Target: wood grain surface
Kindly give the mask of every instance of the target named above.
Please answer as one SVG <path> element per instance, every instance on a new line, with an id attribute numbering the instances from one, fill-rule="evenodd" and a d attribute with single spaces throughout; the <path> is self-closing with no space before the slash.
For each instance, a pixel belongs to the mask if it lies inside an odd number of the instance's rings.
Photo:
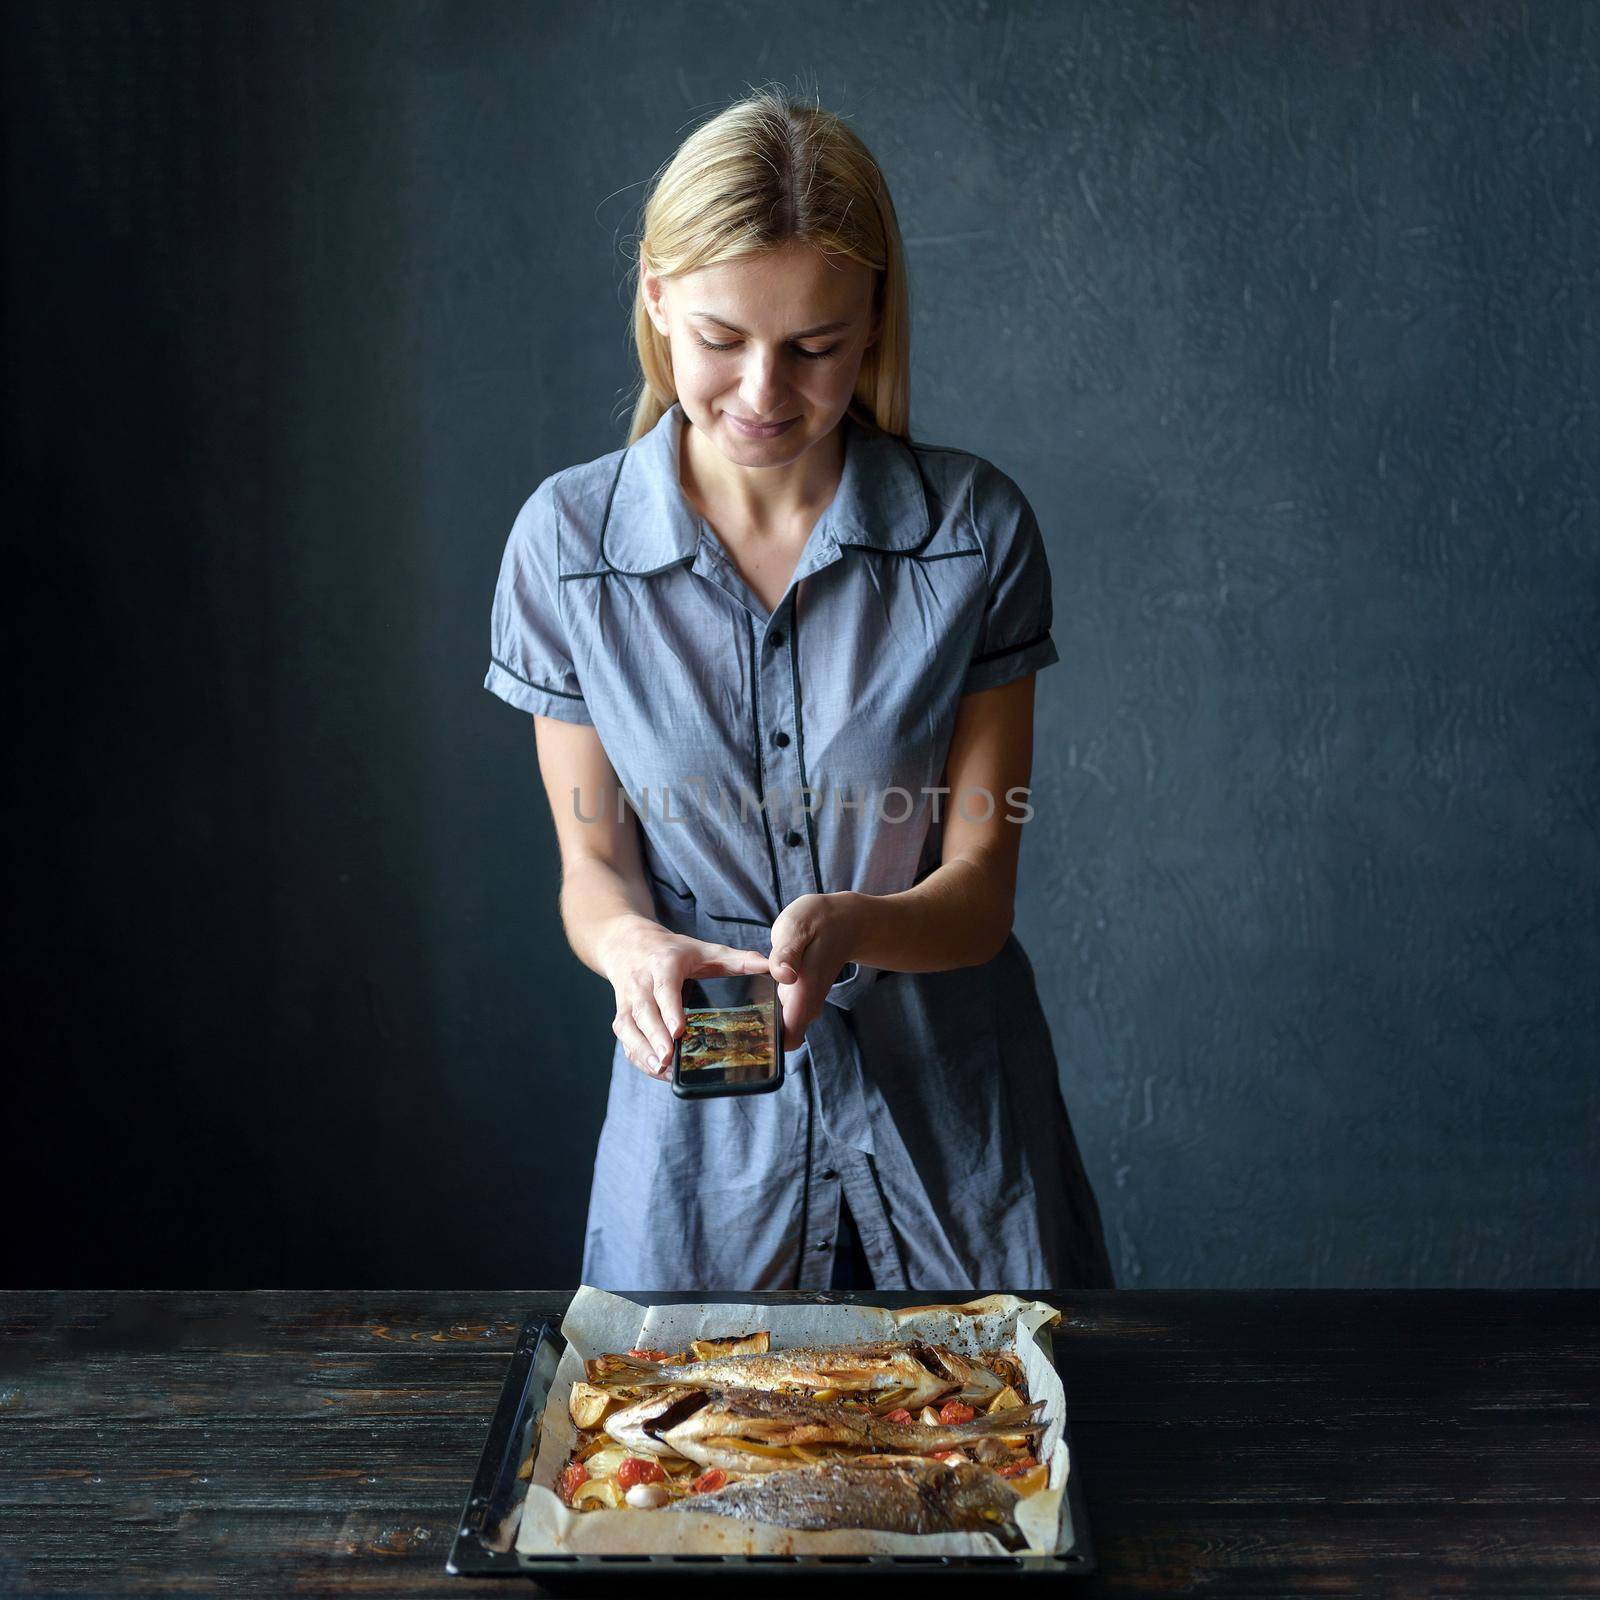
<path id="1" fill-rule="evenodd" d="M 1084 1594 L 1600 1595 L 1600 1294 L 1587 1291 L 1310 1291 L 1037 1293 L 1066 1312 L 1056 1337 L 1099 1570 L 1070 1582 Z M 451 1579 L 443 1567 L 524 1314 L 560 1315 L 571 1291 L 160 1292 L 7 1291 L 0 1302 L 0 1592 L 507 1595 L 524 1581 Z M 942 1297 L 870 1292 L 836 1297 L 903 1306 Z M 778 1304 L 807 1297 L 775 1294 L 738 1297 Z"/>

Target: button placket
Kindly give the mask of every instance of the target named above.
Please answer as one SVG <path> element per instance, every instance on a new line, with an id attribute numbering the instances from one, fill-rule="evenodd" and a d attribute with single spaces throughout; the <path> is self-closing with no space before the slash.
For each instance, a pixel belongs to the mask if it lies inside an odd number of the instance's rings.
<path id="1" fill-rule="evenodd" d="M 865 1255 L 871 1267 L 874 1284 L 880 1288 L 908 1288 L 900 1254 L 871 1159 L 862 1153 L 846 1149 L 834 1149 L 831 1165 L 837 1169 L 839 1191 L 850 1206 Z"/>
<path id="2" fill-rule="evenodd" d="M 799 1287 L 803 1289 L 827 1289 L 831 1284 L 840 1212 L 842 1189 L 838 1170 L 830 1168 L 820 1171 L 814 1169 L 811 1175 L 810 1202 L 807 1213 L 805 1235 L 802 1239 Z"/>
<path id="3" fill-rule="evenodd" d="M 769 726 L 759 732 L 763 742 L 762 761 L 770 775 L 772 795 L 785 797 L 778 864 L 780 909 L 802 894 L 818 891 L 807 869 L 805 819 L 795 820 L 796 809 L 805 805 L 800 767 L 800 729 L 791 726 L 792 709 L 797 705 L 790 638 L 794 618 L 778 621 L 794 604 L 792 589 L 774 614 L 759 664 L 762 680 L 760 701 L 763 708 L 771 708 Z"/>
<path id="4" fill-rule="evenodd" d="M 770 620 L 766 646 L 755 653 L 754 668 L 759 674 L 756 754 L 775 796 L 780 791 L 789 799 L 782 832 L 772 831 L 779 844 L 775 864 L 780 910 L 799 896 L 824 890 L 811 838 L 802 757 L 804 742 L 802 695 L 796 679 L 798 643 L 794 630 L 797 598 L 792 588 Z M 840 1114 L 841 1106 L 823 1107 L 824 1096 L 833 1101 L 843 1091 L 846 1124 L 855 1127 L 860 1123 L 859 1086 L 852 1092 L 840 1081 L 848 1062 L 841 1060 L 838 1013 L 818 1018 L 806 1035 L 810 1056 L 807 1078 L 821 1137 L 810 1146 L 796 1280 L 801 1289 L 827 1289 L 832 1283 L 844 1175 L 831 1152 L 826 1131 Z"/>

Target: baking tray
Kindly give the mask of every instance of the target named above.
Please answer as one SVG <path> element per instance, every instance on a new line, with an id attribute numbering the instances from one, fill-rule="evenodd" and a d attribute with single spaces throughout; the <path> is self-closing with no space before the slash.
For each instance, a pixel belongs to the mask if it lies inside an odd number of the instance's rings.
<path id="1" fill-rule="evenodd" d="M 839 1576 L 854 1570 L 878 1579 L 984 1573 L 999 1577 L 1048 1580 L 1094 1571 L 1095 1561 L 1082 1495 L 1081 1463 L 1071 1441 L 1071 1390 L 1057 1360 L 1068 1402 L 1062 1429 L 1070 1460 L 1061 1545 L 1051 1554 L 929 1555 L 842 1554 L 653 1556 L 588 1553 L 568 1555 L 526 1554 L 515 1549 L 515 1532 L 528 1486 L 516 1474 L 530 1450 L 566 1340 L 557 1327 L 532 1313 L 524 1319 L 445 1569 L 451 1575 L 531 1578 L 548 1591 L 580 1593 L 636 1576 L 642 1583 L 669 1575 L 692 1576 L 697 1583 L 725 1581 L 748 1585 L 757 1572 L 764 1578 Z M 644 1304 L 680 1303 L 699 1296 L 635 1293 L 631 1297 Z M 748 1304 L 738 1294 L 718 1291 L 718 1301 Z"/>

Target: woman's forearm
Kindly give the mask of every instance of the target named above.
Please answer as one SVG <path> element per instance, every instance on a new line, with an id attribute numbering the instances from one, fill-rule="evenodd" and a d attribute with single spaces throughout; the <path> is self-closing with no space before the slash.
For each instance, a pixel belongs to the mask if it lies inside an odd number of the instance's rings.
<path id="1" fill-rule="evenodd" d="M 1013 888 L 997 882 L 998 874 L 964 855 L 944 863 L 911 889 L 888 895 L 847 894 L 854 926 L 849 958 L 886 971 L 929 972 L 980 964 L 993 958 L 1004 945 L 1012 925 Z"/>
<path id="2" fill-rule="evenodd" d="M 585 965 L 601 976 L 608 975 L 607 952 L 613 940 L 642 921 L 654 925 L 657 920 L 650 894 L 642 881 L 628 877 L 606 861 L 584 856 L 564 870 L 559 903 L 564 928 L 572 950 Z"/>
<path id="3" fill-rule="evenodd" d="M 914 887 L 891 895 L 842 894 L 852 918 L 849 958 L 886 971 L 932 972 L 979 964 L 992 959 L 1003 945 L 1012 925 L 1013 892 L 978 861 L 962 855 L 942 864 Z M 601 976 L 608 973 L 607 953 L 613 942 L 642 924 L 658 925 L 649 890 L 600 858 L 585 857 L 572 864 L 564 873 L 559 906 L 569 944 L 582 963 Z"/>

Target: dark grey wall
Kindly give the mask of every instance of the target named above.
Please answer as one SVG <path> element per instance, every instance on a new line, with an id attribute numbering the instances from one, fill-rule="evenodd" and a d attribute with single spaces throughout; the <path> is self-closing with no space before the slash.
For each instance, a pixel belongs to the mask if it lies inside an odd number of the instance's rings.
<path id="1" fill-rule="evenodd" d="M 621 253 L 646 179 L 690 126 L 753 80 L 812 81 L 873 146 L 891 178 L 909 250 L 915 313 L 915 434 L 989 455 L 1022 483 L 1048 531 L 1062 664 L 1040 677 L 1038 757 L 1017 928 L 1036 968 L 1123 1286 L 1600 1284 L 1596 973 L 1596 11 L 1579 5 L 787 5 L 455 4 L 87 5 L 38 0 L 6 9 L 7 967 L 15 1171 L 31 1208 L 7 1228 L 10 1283 L 388 1285 L 573 1283 L 610 1045 L 611 992 L 567 952 L 556 912 L 556 855 L 526 719 L 483 692 L 489 598 L 509 521 L 541 476 L 619 445 L 630 374 Z"/>

